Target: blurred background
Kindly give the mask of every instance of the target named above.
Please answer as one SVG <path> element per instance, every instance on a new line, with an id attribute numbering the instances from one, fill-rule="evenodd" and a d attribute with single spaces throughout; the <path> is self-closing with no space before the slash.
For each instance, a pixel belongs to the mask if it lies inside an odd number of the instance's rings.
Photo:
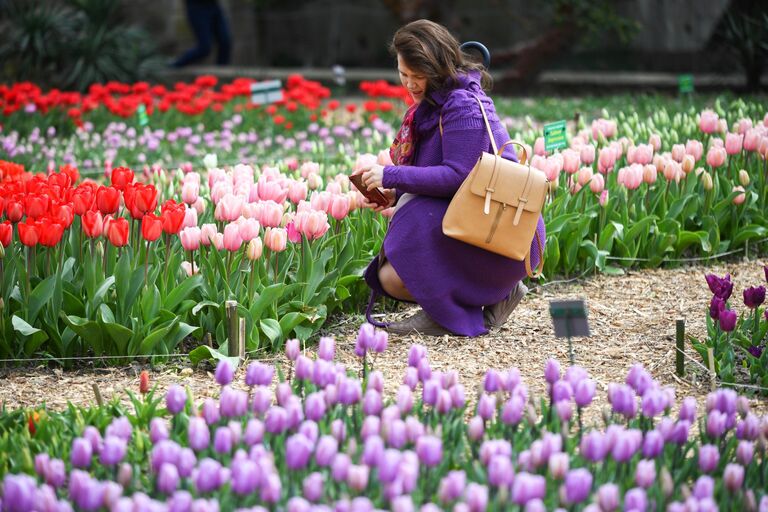
<path id="1" fill-rule="evenodd" d="M 85 91 L 91 82 L 148 80 L 169 83 L 209 72 L 222 78 L 245 76 L 261 79 L 298 71 L 309 79 L 348 85 L 350 92 L 356 91 L 356 81 L 382 78 L 395 81 L 394 61 L 386 48 L 396 28 L 414 19 L 428 18 L 446 25 L 462 41 L 477 40 L 489 47 L 497 92 L 566 94 L 607 88 L 677 89 L 679 74 L 694 74 L 697 88 L 759 91 L 767 81 L 762 78 L 768 59 L 768 2 L 756 0 L 547 0 L 535 2 L 520 0 L 219 0 L 231 40 L 231 52 L 226 65 L 217 65 L 216 37 L 207 56 L 189 65 L 170 67 L 197 42 L 188 15 L 187 1 L 207 4 L 211 0 L 0 0 L 0 81 L 7 82 L 29 80 L 42 85 Z"/>

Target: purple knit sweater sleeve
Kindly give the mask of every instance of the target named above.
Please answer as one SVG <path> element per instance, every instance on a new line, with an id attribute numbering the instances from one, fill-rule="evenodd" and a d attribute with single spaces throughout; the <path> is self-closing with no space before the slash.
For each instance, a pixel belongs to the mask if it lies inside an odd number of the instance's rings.
<path id="1" fill-rule="evenodd" d="M 395 188 L 398 192 L 402 192 L 439 197 L 452 197 L 472 169 L 483 151 L 489 146 L 490 140 L 476 98 L 464 90 L 456 90 L 449 97 L 441 109 L 443 132 L 442 136 L 428 138 L 435 143 L 426 143 L 417 150 L 427 156 L 428 160 L 442 162 L 437 165 L 421 167 L 417 166 L 385 166 L 383 173 L 383 184 L 385 188 Z M 429 158 L 433 152 L 435 158 Z"/>

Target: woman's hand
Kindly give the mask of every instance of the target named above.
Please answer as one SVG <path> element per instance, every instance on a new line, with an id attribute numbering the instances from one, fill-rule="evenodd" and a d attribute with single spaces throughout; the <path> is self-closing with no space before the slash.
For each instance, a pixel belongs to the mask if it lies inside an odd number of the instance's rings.
<path id="1" fill-rule="evenodd" d="M 389 202 L 385 205 L 380 205 L 377 203 L 368 201 L 366 197 L 362 196 L 361 207 L 371 209 L 377 212 L 382 212 L 387 209 L 392 207 L 395 203 L 396 195 L 395 189 L 380 189 Z"/>
<path id="2" fill-rule="evenodd" d="M 362 172 L 363 182 L 366 186 L 368 191 L 377 188 L 383 188 L 383 173 L 384 167 L 377 164 L 373 164 L 369 166 L 364 166 L 359 170 Z"/>

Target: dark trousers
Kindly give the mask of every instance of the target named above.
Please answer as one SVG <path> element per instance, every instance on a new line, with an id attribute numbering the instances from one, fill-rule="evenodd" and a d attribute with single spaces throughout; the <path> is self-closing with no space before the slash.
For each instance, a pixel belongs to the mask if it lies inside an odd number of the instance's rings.
<path id="1" fill-rule="evenodd" d="M 180 67 L 203 60 L 210 52 L 212 48 L 212 40 L 215 39 L 217 43 L 217 53 L 216 64 L 221 65 L 229 64 L 231 52 L 231 37 L 227 21 L 222 8 L 217 2 L 194 0 L 187 0 L 186 4 L 188 20 L 197 40 L 197 45 L 186 52 L 173 63 L 173 67 Z"/>

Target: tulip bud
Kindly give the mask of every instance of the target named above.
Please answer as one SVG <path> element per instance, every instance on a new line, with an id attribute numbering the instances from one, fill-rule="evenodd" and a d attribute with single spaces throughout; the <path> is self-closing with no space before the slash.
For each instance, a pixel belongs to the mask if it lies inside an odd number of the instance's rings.
<path id="1" fill-rule="evenodd" d="M 536 425 L 538 419 L 537 416 L 536 412 L 534 408 L 531 404 L 528 404 L 526 410 L 526 418 L 528 422 L 531 426 Z"/>
<path id="2" fill-rule="evenodd" d="M 742 169 L 739 172 L 739 180 L 740 184 L 744 187 L 748 186 L 750 182 L 750 178 L 748 173 L 746 170 Z"/>
<path id="3" fill-rule="evenodd" d="M 247 258 L 252 261 L 257 260 L 261 257 L 263 249 L 263 244 L 260 238 L 257 237 L 249 241 L 246 251 Z"/>
<path id="4" fill-rule="evenodd" d="M 748 489 L 745 493 L 745 501 L 744 505 L 747 512 L 754 512 L 758 510 L 756 498 L 753 489 Z"/>
<path id="5" fill-rule="evenodd" d="M 706 191 L 711 191 L 713 188 L 713 182 L 712 178 L 710 174 L 706 172 L 705 172 L 703 173 L 702 173 L 700 178 L 703 186 Z"/>
<path id="6" fill-rule="evenodd" d="M 696 177 L 700 177 L 705 171 L 704 168 L 700 167 L 698 167 L 695 169 L 695 173 Z"/>
<path id="7" fill-rule="evenodd" d="M 673 494 L 674 492 L 674 482 L 669 471 L 666 467 L 663 467 L 660 473 L 661 484 L 661 488 L 664 495 L 668 500 Z"/>
<path id="8" fill-rule="evenodd" d="M 681 164 L 682 170 L 687 174 L 691 172 L 694 168 L 695 164 L 695 160 L 692 155 L 686 154 L 683 158 Z"/>

